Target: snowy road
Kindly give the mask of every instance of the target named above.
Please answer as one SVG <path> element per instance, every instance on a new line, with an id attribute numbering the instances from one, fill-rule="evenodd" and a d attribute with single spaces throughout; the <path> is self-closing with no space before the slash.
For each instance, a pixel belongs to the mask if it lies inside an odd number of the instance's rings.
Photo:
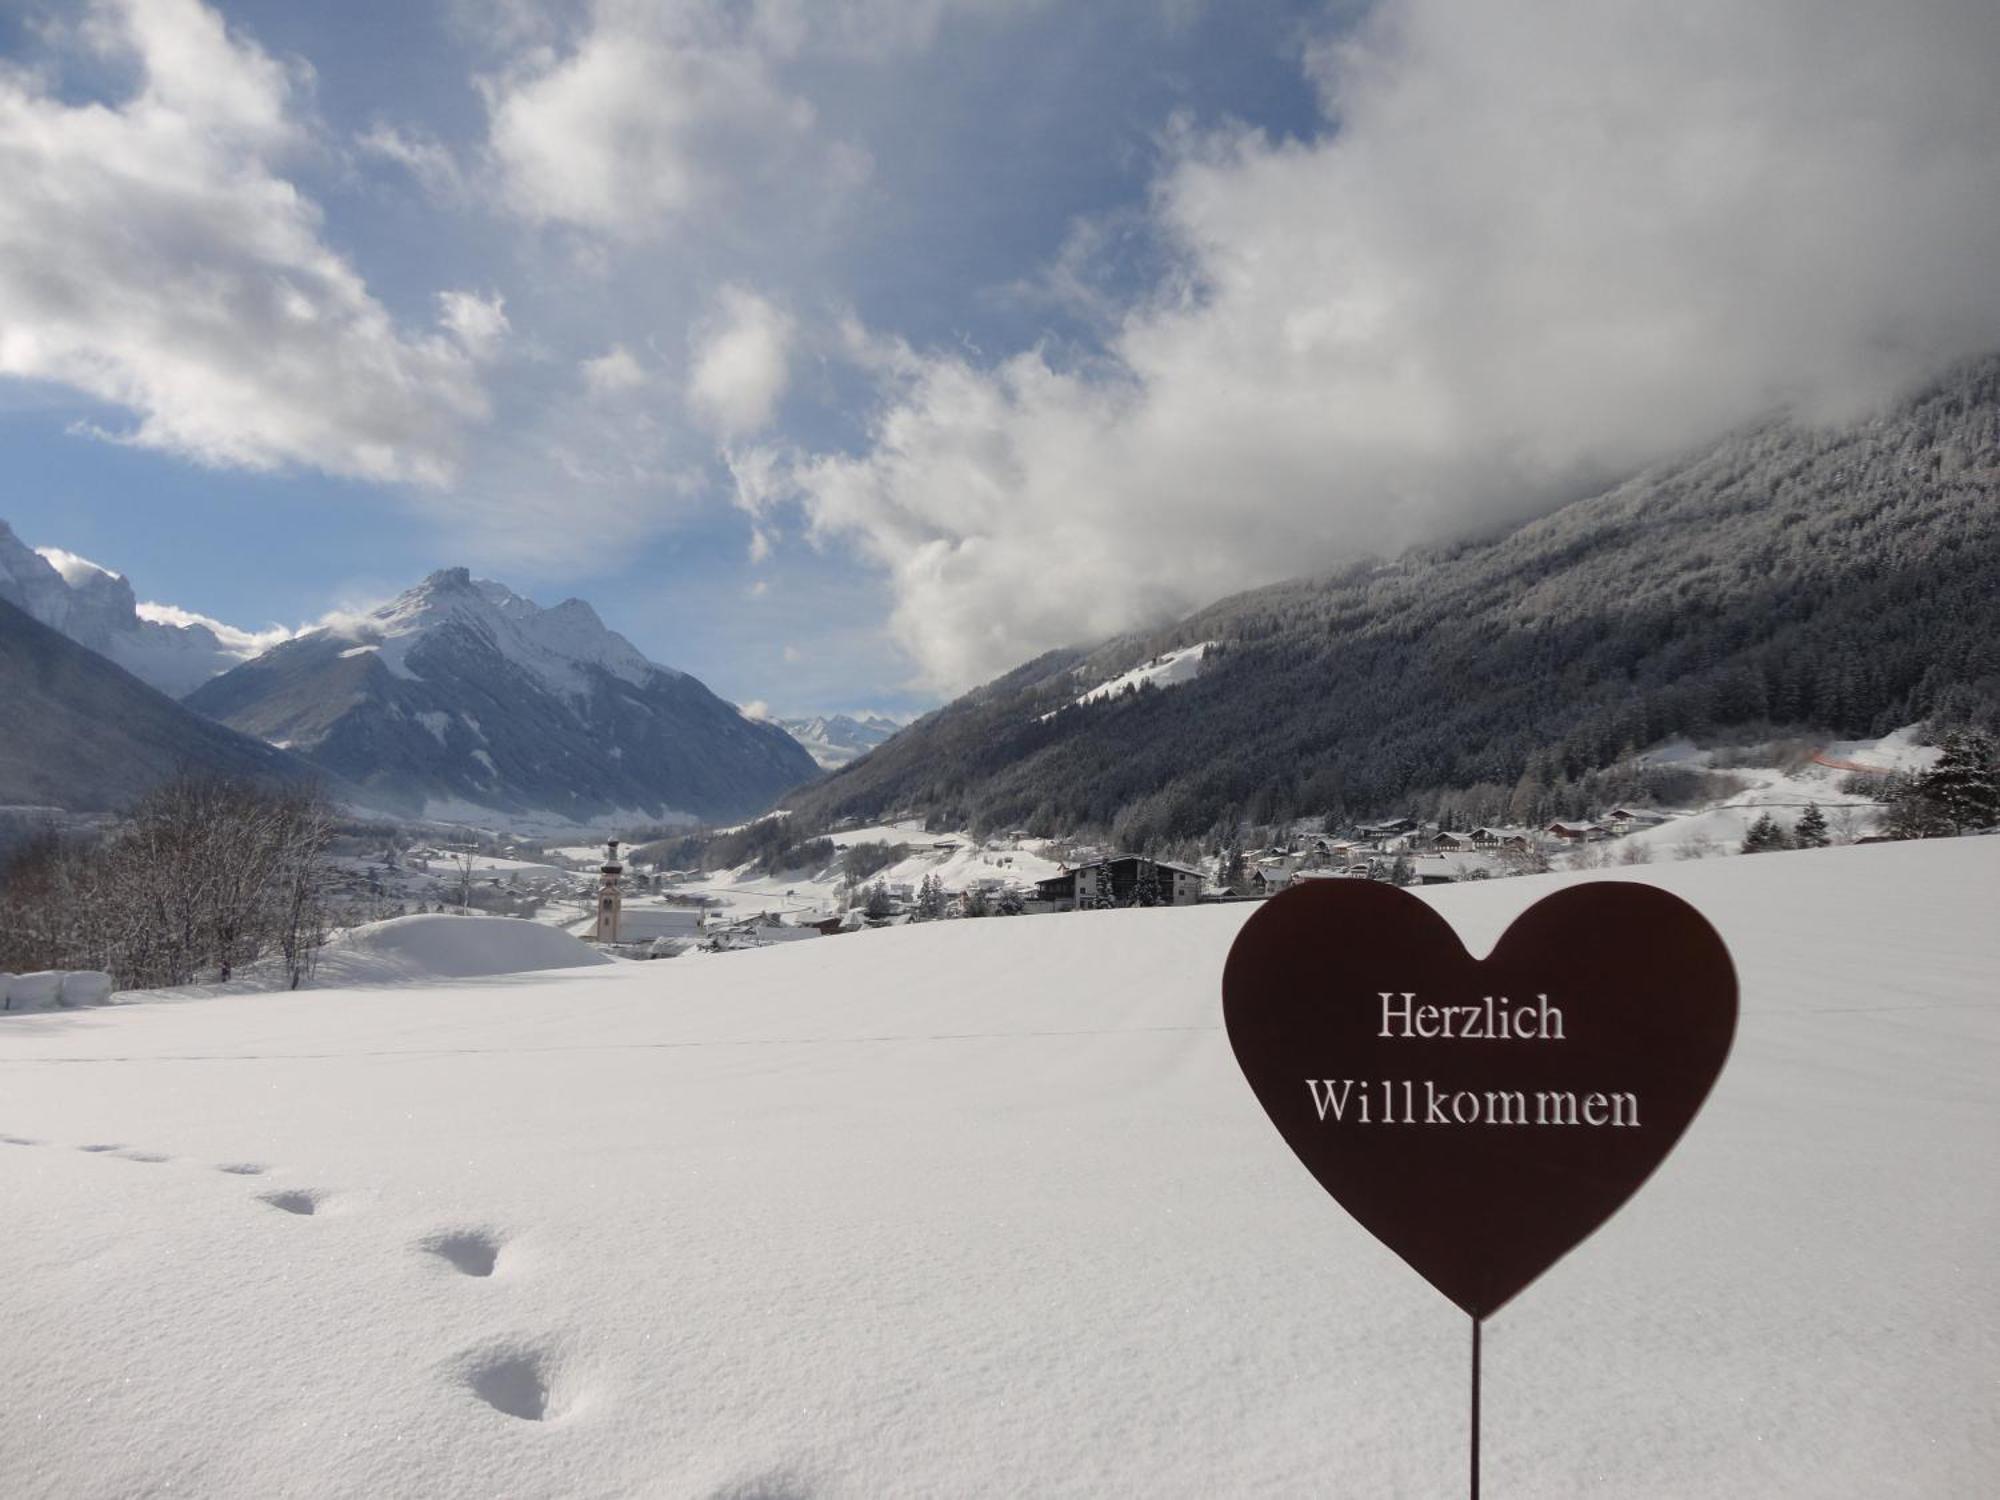
<path id="1" fill-rule="evenodd" d="M 1236 1071 L 1219 1027 L 1217 983 L 1242 907 L 945 923 L 791 945 L 710 964 L 652 963 L 424 985 L 161 1003 L 0 1021 L 0 1330 L 8 1375 L 0 1490 L 8 1496 L 696 1496 L 696 1500 L 971 1495 L 1449 1495 L 1463 1492 L 1466 1320 L 1323 1198 L 1278 1141 Z M 2000 1195 L 1989 1157 L 2000 1137 L 1999 838 L 1662 865 L 1624 872 L 1687 895 L 1724 930 L 1745 981 L 1737 1054 L 1683 1145 L 1626 1211 L 1490 1323 L 1485 1340 L 1487 1496 L 1972 1496 L 2000 1489 Z M 1560 875 L 1427 891 L 1477 952 Z"/>

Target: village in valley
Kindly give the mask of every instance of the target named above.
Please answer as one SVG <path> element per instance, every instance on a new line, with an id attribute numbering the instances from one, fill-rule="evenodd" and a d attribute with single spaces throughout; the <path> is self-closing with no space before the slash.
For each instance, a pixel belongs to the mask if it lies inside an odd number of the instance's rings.
<path id="1" fill-rule="evenodd" d="M 1616 804 L 1594 818 L 1453 828 L 1407 816 L 1338 826 L 1310 818 L 1182 857 L 1124 851 L 1016 828 L 985 836 L 926 829 L 918 819 L 838 826 L 819 838 L 767 838 L 775 852 L 718 868 L 685 858 L 781 824 L 786 814 L 705 834 L 639 829 L 639 838 L 557 842 L 437 825 L 417 833 L 388 826 L 348 829 L 331 854 L 345 904 L 366 921 L 427 912 L 513 916 L 552 925 L 622 958 L 645 960 L 725 953 L 930 921 L 1254 902 L 1309 880 L 1366 879 L 1419 888 L 1547 872 L 1756 852 L 1769 837 L 1798 844 L 1871 842 L 1878 834 L 1881 780 L 1922 768 L 1934 753 L 1903 733 L 1780 757 L 1669 747 L 1664 756 L 1689 763 L 1728 759 L 1713 785 L 1724 795 L 1689 809 Z M 1783 759 L 1781 766 L 1745 766 L 1745 759 Z"/>

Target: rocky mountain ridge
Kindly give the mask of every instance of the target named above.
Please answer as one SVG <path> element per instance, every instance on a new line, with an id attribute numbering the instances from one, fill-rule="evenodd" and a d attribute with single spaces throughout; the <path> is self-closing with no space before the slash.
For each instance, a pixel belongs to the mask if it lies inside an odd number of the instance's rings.
<path id="1" fill-rule="evenodd" d="M 375 804 L 410 816 L 529 819 L 571 824 L 725 820 L 761 812 L 782 792 L 819 774 L 811 756 L 776 725 L 750 719 L 688 675 L 650 662 L 579 599 L 544 608 L 500 584 L 458 568 L 441 570 L 376 610 L 306 631 L 205 684 L 185 700 L 190 708 L 298 754 L 361 787 Z"/>

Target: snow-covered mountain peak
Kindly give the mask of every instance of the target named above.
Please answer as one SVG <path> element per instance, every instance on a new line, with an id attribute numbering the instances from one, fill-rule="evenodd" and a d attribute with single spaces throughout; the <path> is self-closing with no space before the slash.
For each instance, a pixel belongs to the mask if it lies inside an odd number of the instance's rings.
<path id="1" fill-rule="evenodd" d="M 126 576 L 59 547 L 29 548 L 0 520 L 0 595 L 43 623 L 118 664 L 152 686 L 176 698 L 270 645 L 273 636 L 233 630 L 170 606 L 140 605 Z"/>
<path id="2" fill-rule="evenodd" d="M 779 720 L 782 727 L 807 750 L 822 769 L 834 769 L 853 761 L 885 741 L 903 727 L 901 722 L 878 714 L 862 712 L 859 717 L 844 713 Z"/>
<path id="3" fill-rule="evenodd" d="M 553 691 L 568 698 L 588 694 L 592 667 L 637 687 L 656 674 L 669 677 L 682 675 L 648 660 L 622 636 L 606 627 L 589 604 L 574 598 L 547 609 L 495 580 L 474 578 L 466 567 L 440 569 L 396 598 L 366 614 L 328 628 L 337 634 L 377 648 L 384 666 L 399 677 L 422 678 L 422 664 L 411 662 L 411 652 L 441 629 L 449 627 L 469 633 Z"/>
<path id="4" fill-rule="evenodd" d="M 42 547 L 34 550 L 52 566 L 69 586 L 76 588 L 95 581 L 99 577 L 123 581 L 123 575 L 81 556 L 56 547 Z"/>
<path id="5" fill-rule="evenodd" d="M 579 599 L 545 608 L 504 585 L 453 567 L 435 573 L 378 607 L 337 617 L 202 687 L 187 705 L 247 734 L 281 745 L 364 789 L 383 808 L 454 820 L 531 814 L 543 823 L 654 823 L 702 818 L 726 822 L 760 810 L 815 773 L 812 758 L 775 726 L 755 723 L 690 676 L 653 664 Z"/>

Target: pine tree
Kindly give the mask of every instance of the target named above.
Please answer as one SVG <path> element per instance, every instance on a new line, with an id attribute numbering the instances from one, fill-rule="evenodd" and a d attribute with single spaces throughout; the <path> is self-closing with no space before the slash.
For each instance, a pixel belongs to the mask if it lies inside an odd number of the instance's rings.
<path id="1" fill-rule="evenodd" d="M 1108 854 L 1097 866 L 1097 908 L 1105 910 L 1115 909 L 1118 905 L 1113 879 L 1111 858 Z"/>
<path id="2" fill-rule="evenodd" d="M 1157 865 L 1149 860 L 1141 865 L 1134 896 L 1134 905 L 1151 908 L 1160 904 L 1160 887 L 1157 874 Z"/>
<path id="3" fill-rule="evenodd" d="M 1916 779 L 1915 793 L 1935 806 L 1939 822 L 1953 833 L 1973 831 L 2000 824 L 2000 766 L 1996 766 L 1996 748 L 1991 738 L 1975 730 L 1949 732 L 1943 740 L 1939 757 L 1933 768 Z"/>
<path id="4" fill-rule="evenodd" d="M 1781 850 L 1790 847 L 1790 840 L 1769 813 L 1764 813 L 1752 824 L 1741 845 L 1741 851 L 1745 854 Z"/>
<path id="5" fill-rule="evenodd" d="M 940 919 L 944 914 L 945 902 L 942 885 L 934 873 L 926 875 L 920 885 L 912 920 L 925 921 Z"/>
<path id="6" fill-rule="evenodd" d="M 1803 849 L 1825 847 L 1830 843 L 1827 821 L 1817 803 L 1810 803 L 1805 811 L 1796 822 L 1793 832 L 1793 841 L 1796 847 Z"/>

